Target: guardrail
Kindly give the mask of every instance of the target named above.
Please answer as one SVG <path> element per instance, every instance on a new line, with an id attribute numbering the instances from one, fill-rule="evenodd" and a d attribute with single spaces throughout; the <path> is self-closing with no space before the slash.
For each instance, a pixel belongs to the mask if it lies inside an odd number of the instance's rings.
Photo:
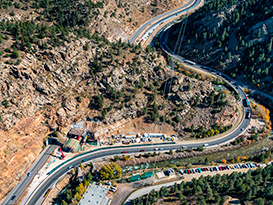
<path id="1" fill-rule="evenodd" d="M 119 148 L 137 147 L 147 146 L 162 145 L 176 144 L 173 142 L 168 142 L 166 143 L 159 143 L 147 144 L 143 144 L 137 145 L 139 144 L 134 145 L 124 146 L 105 147 L 100 148 L 89 151 L 78 155 L 72 158 L 71 158 L 64 162 L 59 165 L 51 170 L 51 171 L 46 174 L 49 175 L 51 174 L 64 165 L 71 161 L 75 159 L 91 153 L 96 152 L 102 150 L 112 149 Z"/>

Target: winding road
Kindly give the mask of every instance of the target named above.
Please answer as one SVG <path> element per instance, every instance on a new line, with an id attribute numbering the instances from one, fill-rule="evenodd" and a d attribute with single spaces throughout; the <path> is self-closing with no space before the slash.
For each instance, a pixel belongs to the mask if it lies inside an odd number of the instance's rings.
<path id="1" fill-rule="evenodd" d="M 127 151 L 128 154 L 137 153 L 142 149 L 146 149 L 147 152 L 155 150 L 155 146 L 145 146 L 116 148 L 97 151 L 85 155 L 67 163 L 66 163 L 45 179 L 31 196 L 27 203 L 31 205 L 42 203 L 44 195 L 48 189 L 54 185 L 58 179 L 69 171 L 71 166 L 75 167 L 84 161 L 88 161 L 109 156 L 121 154 L 122 151 Z M 164 21 L 169 20 L 185 13 L 199 4 L 201 0 L 191 0 L 187 4 L 179 8 L 161 15 L 150 20 L 143 24 L 135 33 L 130 40 L 130 43 L 134 43 L 138 39 L 148 36 L 149 37 L 154 30 Z M 158 145 L 157 148 L 163 148 L 164 150 L 179 149 L 185 146 L 194 148 L 208 144 L 207 147 L 216 146 L 227 143 L 233 140 L 242 133 L 251 120 L 245 118 L 245 111 L 250 108 L 245 106 L 243 118 L 238 127 L 226 136 L 216 139 L 199 142 L 187 142 L 179 144 Z M 190 65 L 195 69 L 201 70 L 224 80 L 239 93 L 242 100 L 247 96 L 240 87 L 234 82 L 229 82 L 230 78 L 224 74 L 210 68 L 194 64 L 196 65 Z M 19 197 L 30 183 L 33 177 L 29 177 L 25 176 L 11 192 L 7 197 L 3 204 L 14 204 Z M 169 31 L 167 28 L 160 36 L 160 43 L 164 51 L 174 58 L 184 63 L 184 59 L 172 52 L 165 42 Z M 35 162 L 30 171 L 35 174 L 41 168 L 41 164 L 45 163 L 48 156 L 53 150 L 53 147 L 49 147 L 46 152 L 41 155 L 40 159 Z M 16 197 L 12 200 L 12 196 Z"/>
<path id="2" fill-rule="evenodd" d="M 201 0 L 190 0 L 189 2 L 181 7 L 178 8 L 162 14 L 151 19 L 146 22 L 139 27 L 132 36 L 129 40 L 130 43 L 136 43 L 139 38 L 140 40 L 140 37 L 146 36 L 150 33 L 154 31 L 161 23 L 166 21 L 169 19 L 173 18 L 173 16 L 177 16 L 180 15 L 186 11 L 187 11 L 195 7 L 199 4 Z M 145 32 L 143 35 L 142 33 L 145 31 Z"/>

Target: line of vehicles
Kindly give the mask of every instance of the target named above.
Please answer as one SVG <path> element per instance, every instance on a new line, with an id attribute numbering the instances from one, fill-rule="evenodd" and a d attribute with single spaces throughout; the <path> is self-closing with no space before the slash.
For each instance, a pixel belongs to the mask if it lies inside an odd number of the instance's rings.
<path id="1" fill-rule="evenodd" d="M 179 173 L 183 175 L 183 174 L 200 173 L 207 171 L 212 171 L 210 172 L 217 171 L 221 171 L 234 169 L 251 168 L 255 168 L 261 166 L 260 164 L 252 163 L 245 163 L 247 164 L 242 164 L 228 165 L 224 165 L 211 167 L 195 168 L 191 169 L 187 169 L 183 170 L 184 169 L 179 170 Z"/>
<path id="2" fill-rule="evenodd" d="M 162 148 L 154 148 L 154 151 L 162 151 L 165 149 L 161 147 Z M 188 146 L 182 146 L 181 149 L 185 150 L 189 149 Z M 205 143 L 207 144 L 203 144 L 204 149 L 205 147 L 209 147 L 209 144 Z M 138 151 L 140 152 L 146 152 L 146 149 L 142 149 L 140 150 Z M 127 151 L 123 151 L 121 152 L 122 154 L 129 153 Z"/>

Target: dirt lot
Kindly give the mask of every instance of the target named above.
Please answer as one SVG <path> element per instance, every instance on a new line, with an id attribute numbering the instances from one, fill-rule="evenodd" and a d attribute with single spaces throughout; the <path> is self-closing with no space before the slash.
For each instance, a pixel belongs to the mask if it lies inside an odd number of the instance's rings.
<path id="1" fill-rule="evenodd" d="M 112 205 L 121 204 L 122 201 L 133 189 L 131 184 L 119 184 L 119 188 L 117 192 L 118 193 L 112 194 L 111 194 L 113 198 L 111 199 L 113 199 L 111 203 Z"/>

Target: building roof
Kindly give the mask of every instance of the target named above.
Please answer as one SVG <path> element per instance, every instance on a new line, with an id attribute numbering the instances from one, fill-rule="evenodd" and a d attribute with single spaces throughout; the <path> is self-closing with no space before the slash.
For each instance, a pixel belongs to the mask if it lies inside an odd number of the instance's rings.
<path id="1" fill-rule="evenodd" d="M 77 167 L 78 177 L 82 177 L 83 175 L 80 167 Z"/>
<path id="2" fill-rule="evenodd" d="M 154 175 L 153 172 L 146 172 L 140 176 L 142 177 L 140 178 L 145 179 L 149 177 L 152 177 Z"/>
<path id="3" fill-rule="evenodd" d="M 70 139 L 65 143 L 64 147 L 68 147 L 75 150 L 78 148 L 79 144 L 79 140 L 71 138 L 72 139 Z"/>
<path id="4" fill-rule="evenodd" d="M 86 135 L 86 130 L 84 129 L 71 129 L 68 133 L 69 135 L 84 136 Z"/>
<path id="5" fill-rule="evenodd" d="M 98 205 L 105 205 L 109 204 L 110 200 L 110 198 L 106 196 L 108 192 L 109 189 L 102 187 L 98 185 L 91 184 L 88 188 L 86 192 L 84 194 L 79 203 L 79 205 L 95 204 Z"/>
<path id="6" fill-rule="evenodd" d="M 128 181 L 132 182 L 133 181 L 137 181 L 141 179 L 140 175 L 135 175 L 130 177 L 129 176 Z"/>
<path id="7" fill-rule="evenodd" d="M 82 119 L 81 121 L 77 122 L 72 125 L 72 129 L 80 129 L 84 128 L 85 123 Z"/>

